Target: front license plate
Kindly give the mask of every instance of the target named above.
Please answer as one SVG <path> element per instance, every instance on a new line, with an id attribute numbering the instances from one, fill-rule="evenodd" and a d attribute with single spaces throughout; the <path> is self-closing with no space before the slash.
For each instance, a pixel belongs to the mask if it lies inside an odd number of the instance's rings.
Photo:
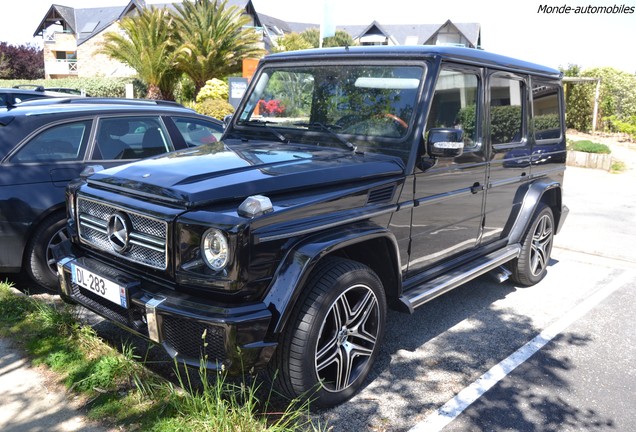
<path id="1" fill-rule="evenodd" d="M 127 296 L 127 292 L 126 288 L 114 282 L 75 264 L 71 264 L 72 280 L 74 283 L 87 290 L 112 302 L 125 308 L 128 308 Z"/>

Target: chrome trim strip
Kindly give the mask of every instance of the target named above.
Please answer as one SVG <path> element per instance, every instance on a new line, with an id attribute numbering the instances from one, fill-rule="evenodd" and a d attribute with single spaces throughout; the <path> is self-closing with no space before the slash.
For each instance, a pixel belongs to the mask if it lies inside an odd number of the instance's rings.
<path id="1" fill-rule="evenodd" d="M 151 244 L 155 246 L 163 248 L 166 244 L 165 240 L 163 240 L 159 237 L 157 237 L 137 232 L 130 232 L 130 238 L 136 240 L 140 243 L 146 243 Z M 163 249 L 160 250 L 163 251 Z"/>
<path id="2" fill-rule="evenodd" d="M 102 220 L 86 214 L 79 215 L 80 224 L 83 223 L 89 228 L 96 230 L 105 234 L 107 233 L 107 221 Z"/>
<path id="3" fill-rule="evenodd" d="M 256 234 L 254 237 L 255 244 L 299 236 L 343 225 L 368 219 L 397 211 L 397 205 L 393 205 L 391 208 L 372 213 L 365 214 L 357 217 L 350 218 L 343 220 L 321 225 L 316 227 L 304 229 L 287 233 L 267 236 L 260 236 Z"/>
<path id="4" fill-rule="evenodd" d="M 75 259 L 71 257 L 65 257 L 58 261 L 56 265 L 57 265 L 58 275 L 58 279 L 60 283 L 60 287 L 64 294 L 70 297 L 71 293 L 70 292 L 70 285 L 68 281 L 64 272 L 64 266 Z"/>
<path id="5" fill-rule="evenodd" d="M 144 242 L 131 239 L 129 242 L 132 245 L 136 245 L 151 250 L 158 252 L 164 252 L 164 247 L 158 247 Z M 140 263 L 138 264 L 142 264 L 144 263 Z"/>
<path id="6" fill-rule="evenodd" d="M 153 341 L 157 343 L 162 343 L 161 324 L 161 317 L 157 313 L 156 309 L 160 304 L 166 300 L 166 298 L 160 297 L 150 299 L 145 305 L 146 311 L 146 318 L 149 338 Z"/>

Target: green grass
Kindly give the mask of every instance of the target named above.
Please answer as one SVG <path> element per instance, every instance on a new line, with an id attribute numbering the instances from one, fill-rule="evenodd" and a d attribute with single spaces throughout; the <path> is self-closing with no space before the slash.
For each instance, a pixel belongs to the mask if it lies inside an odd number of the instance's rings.
<path id="1" fill-rule="evenodd" d="M 613 160 L 610 168 L 610 172 L 613 173 L 621 173 L 627 169 L 627 167 L 625 163 L 621 161 L 617 160 Z"/>
<path id="2" fill-rule="evenodd" d="M 155 374 L 145 367 L 143 358 L 136 353 L 131 345 L 124 345 L 118 351 L 101 340 L 91 327 L 80 324 L 73 306 L 48 304 L 30 297 L 14 294 L 9 282 L 0 282 L 0 336 L 11 338 L 25 350 L 35 364 L 43 364 L 58 374 L 60 382 L 85 399 L 89 418 L 114 425 L 124 430 L 158 431 L 165 432 L 210 431 L 221 432 L 252 431 L 275 432 L 305 430 L 326 430 L 313 424 L 309 414 L 309 401 L 293 401 L 285 408 L 275 413 L 270 412 L 272 391 L 264 389 L 254 379 L 244 378 L 237 383 L 227 379 L 224 373 L 210 372 L 203 367 L 197 371 L 173 365 L 179 382 L 174 384 Z"/>
<path id="3" fill-rule="evenodd" d="M 607 145 L 593 142 L 588 140 L 583 140 L 579 141 L 570 141 L 569 150 L 577 151 L 589 153 L 610 154 L 611 152 L 610 148 Z"/>

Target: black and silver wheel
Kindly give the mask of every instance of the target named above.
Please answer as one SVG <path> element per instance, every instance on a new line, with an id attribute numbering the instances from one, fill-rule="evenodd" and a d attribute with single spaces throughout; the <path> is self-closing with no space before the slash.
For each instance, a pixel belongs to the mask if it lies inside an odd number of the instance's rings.
<path id="1" fill-rule="evenodd" d="M 380 280 L 372 270 L 360 263 L 343 259 L 327 259 L 313 274 L 307 286 L 306 294 L 300 301 L 277 350 L 275 365 L 278 369 L 278 384 L 280 389 L 290 397 L 304 396 L 313 400 L 312 404 L 323 407 L 333 406 L 347 400 L 359 390 L 368 374 L 377 356 L 384 331 L 386 315 L 386 299 Z"/>
<path id="2" fill-rule="evenodd" d="M 61 243 L 68 238 L 68 233 L 66 225 L 66 220 L 62 213 L 56 213 L 48 217 L 38 225 L 30 241 L 27 249 L 26 258 L 26 265 L 29 276 L 37 283 L 48 290 L 57 291 L 58 285 L 57 268 L 56 261 L 53 255 L 53 247 Z"/>
<path id="3" fill-rule="evenodd" d="M 555 227 L 553 214 L 551 208 L 543 203 L 537 210 L 528 230 L 523 239 L 522 244 L 522 249 L 519 258 L 511 262 L 512 279 L 519 284 L 526 286 L 530 286 L 535 284 L 542 280 L 546 275 L 552 249 Z"/>

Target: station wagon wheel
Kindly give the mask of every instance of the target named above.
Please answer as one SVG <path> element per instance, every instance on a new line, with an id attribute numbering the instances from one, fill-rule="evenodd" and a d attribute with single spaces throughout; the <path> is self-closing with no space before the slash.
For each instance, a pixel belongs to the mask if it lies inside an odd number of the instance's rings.
<path id="1" fill-rule="evenodd" d="M 52 251 L 53 247 L 64 241 L 68 236 L 68 232 L 66 226 L 66 220 L 63 213 L 55 213 L 46 218 L 39 224 L 31 238 L 27 249 L 25 262 L 29 276 L 37 283 L 48 290 L 57 291 L 58 286 L 57 269 L 56 263 Z"/>
<path id="2" fill-rule="evenodd" d="M 554 234 L 554 218 L 551 208 L 543 203 L 537 210 L 528 230 L 523 239 L 522 244 L 522 249 L 519 258 L 511 262 L 512 279 L 519 284 L 526 286 L 534 285 L 543 279 L 546 275 L 552 249 Z"/>
<path id="3" fill-rule="evenodd" d="M 293 321 L 288 322 L 288 329 L 282 337 L 275 357 L 278 375 L 278 387 L 291 398 L 304 396 L 312 400 L 312 405 L 324 407 L 332 406 L 347 400 L 360 389 L 377 356 L 384 331 L 386 315 L 386 299 L 380 280 L 372 270 L 360 263 L 343 259 L 328 259 L 312 275 L 307 285 L 306 296 L 299 302 Z"/>

